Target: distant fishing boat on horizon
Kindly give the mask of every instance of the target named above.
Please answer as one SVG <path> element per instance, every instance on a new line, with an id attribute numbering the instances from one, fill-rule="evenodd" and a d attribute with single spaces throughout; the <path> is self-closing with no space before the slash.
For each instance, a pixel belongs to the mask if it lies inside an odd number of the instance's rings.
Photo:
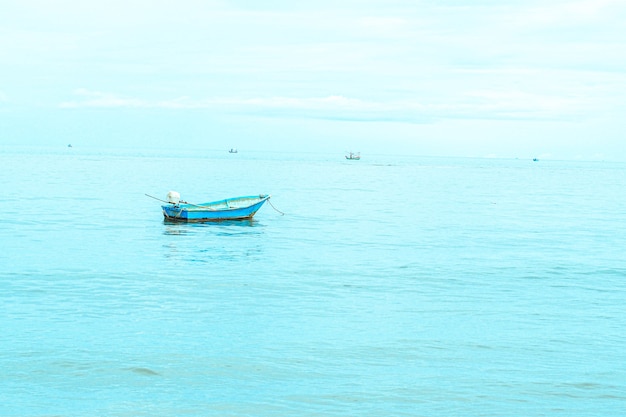
<path id="1" fill-rule="evenodd" d="M 361 156 L 360 157 L 360 152 L 349 152 L 347 156 L 346 154 L 345 157 L 347 160 L 360 160 Z"/>

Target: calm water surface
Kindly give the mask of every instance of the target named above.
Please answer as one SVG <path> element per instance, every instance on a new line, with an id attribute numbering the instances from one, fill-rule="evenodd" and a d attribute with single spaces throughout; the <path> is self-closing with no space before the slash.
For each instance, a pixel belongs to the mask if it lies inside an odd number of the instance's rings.
<path id="1" fill-rule="evenodd" d="M 626 414 L 626 306 L 626 165 L 620 163 L 428 158 L 365 155 L 361 161 L 344 161 L 342 155 L 163 151 L 0 148 L 2 202 L 0 269 L 0 416 L 512 416 L 621 416 Z M 269 193 L 278 212 L 266 204 L 252 221 L 210 224 L 165 224 L 158 203 L 144 193 L 163 198 L 168 190 L 178 190 L 184 199 L 197 203 L 239 195 Z"/>

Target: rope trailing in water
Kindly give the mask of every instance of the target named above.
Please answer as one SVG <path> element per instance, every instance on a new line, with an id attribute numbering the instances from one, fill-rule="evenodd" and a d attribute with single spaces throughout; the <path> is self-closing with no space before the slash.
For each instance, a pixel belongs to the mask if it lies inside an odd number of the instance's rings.
<path id="1" fill-rule="evenodd" d="M 286 214 L 282 212 L 274 207 L 274 206 L 271 202 L 269 198 L 267 201 L 273 209 L 279 213 L 283 216 Z"/>

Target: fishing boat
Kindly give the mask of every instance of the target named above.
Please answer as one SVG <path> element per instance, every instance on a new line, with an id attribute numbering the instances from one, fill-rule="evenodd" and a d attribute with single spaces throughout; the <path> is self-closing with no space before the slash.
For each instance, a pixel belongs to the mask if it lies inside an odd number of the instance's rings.
<path id="1" fill-rule="evenodd" d="M 229 151 L 229 153 L 238 153 L 238 150 L 235 148 L 231 148 Z"/>
<path id="2" fill-rule="evenodd" d="M 360 160 L 360 154 L 358 151 L 357 153 L 349 152 L 349 154 L 344 156 L 346 157 L 345 158 L 349 160 Z"/>
<path id="3" fill-rule="evenodd" d="M 251 219 L 264 203 L 270 199 L 271 195 L 266 195 L 244 196 L 224 199 L 222 200 L 198 204 L 194 204 L 180 200 L 180 194 L 171 190 L 167 196 L 167 204 L 162 206 L 163 213 L 165 220 L 171 221 L 194 222 L 232 220 Z"/>

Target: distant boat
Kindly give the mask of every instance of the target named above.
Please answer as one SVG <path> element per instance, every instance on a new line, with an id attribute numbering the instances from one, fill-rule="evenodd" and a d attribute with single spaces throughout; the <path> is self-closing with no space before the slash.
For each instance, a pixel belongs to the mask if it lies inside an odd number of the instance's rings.
<path id="1" fill-rule="evenodd" d="M 238 153 L 238 150 L 235 148 L 231 148 L 229 151 L 229 153 Z"/>
<path id="2" fill-rule="evenodd" d="M 351 152 L 349 152 L 349 154 L 345 156 L 346 159 L 351 160 L 360 160 L 360 152 L 355 153 Z"/>
<path id="3" fill-rule="evenodd" d="M 72 144 L 68 144 L 67 146 L 68 148 L 72 148 L 73 147 Z"/>
<path id="4" fill-rule="evenodd" d="M 537 158 L 533 158 L 534 163 L 535 162 L 539 161 L 539 159 Z"/>
<path id="5" fill-rule="evenodd" d="M 251 219 L 266 201 L 270 199 L 271 195 L 262 195 L 237 197 L 199 204 L 193 204 L 180 200 L 180 195 L 176 192 L 168 192 L 167 199 L 168 197 L 167 205 L 162 206 L 163 213 L 165 220 L 175 221 L 190 222 L 217 221 Z"/>

